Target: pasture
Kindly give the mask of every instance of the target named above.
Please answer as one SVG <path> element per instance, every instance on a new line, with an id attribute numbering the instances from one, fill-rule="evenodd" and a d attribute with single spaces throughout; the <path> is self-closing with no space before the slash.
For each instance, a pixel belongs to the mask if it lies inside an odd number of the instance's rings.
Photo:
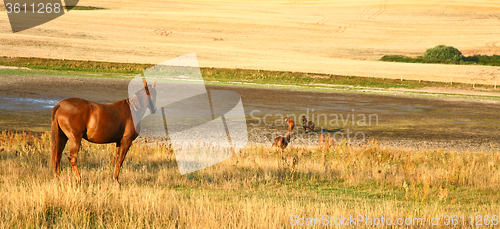
<path id="1" fill-rule="evenodd" d="M 216 228 L 227 227 L 278 228 L 292 226 L 291 216 L 316 218 L 325 215 L 342 219 L 351 216 L 382 217 L 396 219 L 427 219 L 431 216 L 441 216 L 441 226 L 445 215 L 499 215 L 499 194 L 498 101 L 497 93 L 486 87 L 478 90 L 489 90 L 490 96 L 403 91 L 391 88 L 398 81 L 368 79 L 373 85 L 361 88 L 337 85 L 336 89 L 315 87 L 307 74 L 221 69 L 203 69 L 207 80 L 218 80 L 206 88 L 233 90 L 240 94 L 244 103 L 251 144 L 231 158 L 215 166 L 186 175 L 180 175 L 172 149 L 161 139 L 137 139 L 127 156 L 120 176 L 121 188 L 112 179 L 115 144 L 101 145 L 82 142 L 78 163 L 82 178 L 81 184 L 76 182 L 67 159 L 68 147 L 63 151 L 61 176 L 56 180 L 49 166 L 49 136 L 51 108 L 62 98 L 80 97 L 95 101 L 110 102 L 126 98 L 126 89 L 130 79 L 121 73 L 89 70 L 84 67 L 84 71 L 3 69 L 0 87 L 0 126 L 17 132 L 4 131 L 0 136 L 0 207 L 1 227 L 76 227 L 80 228 L 147 227 Z M 340 141 L 326 141 L 322 138 L 307 147 L 299 139 L 303 131 L 299 117 L 308 110 L 310 119 L 315 121 L 317 133 L 355 129 L 366 134 L 367 142 L 353 145 Z M 285 133 L 288 127 L 280 115 L 289 115 L 297 122 L 291 142 L 283 152 L 271 147 L 272 133 Z M 249 79 L 261 83 L 276 77 L 297 79 L 289 85 L 271 87 L 265 84 L 241 87 L 224 85 Z M 363 115 L 377 117 L 373 124 L 366 126 L 354 125 L 349 121 L 343 127 L 344 117 Z M 449 87 L 439 83 L 421 82 L 427 86 L 431 85 L 438 89 L 458 89 L 464 85 Z M 337 77 L 346 84 L 356 84 L 359 78 Z M 403 81 L 400 87 L 411 88 L 421 83 Z M 335 81 L 336 77 L 319 79 Z M 36 134 L 21 131 L 35 130 Z M 46 67 L 57 67 L 45 62 Z M 376 88 L 385 85 L 390 88 Z"/>
<path id="2" fill-rule="evenodd" d="M 466 227 L 480 225 L 498 228 L 500 212 L 500 88 L 500 68 L 496 66 L 403 63 L 379 61 L 385 54 L 417 58 L 427 49 L 441 44 L 458 48 L 465 55 L 498 55 L 500 51 L 500 2 L 496 0 L 467 1 L 397 0 L 237 1 L 191 0 L 185 1 L 112 1 L 80 0 L 77 7 L 52 21 L 18 33 L 12 33 L 6 13 L 0 15 L 0 228 L 290 228 L 300 222 L 314 223 L 305 227 L 317 227 L 326 223 L 333 227 L 359 226 L 372 227 L 376 222 L 343 220 L 353 218 L 385 218 L 383 227 L 396 228 L 417 226 L 426 227 L 437 217 L 437 225 L 431 228 Z M 230 158 L 216 165 L 180 176 L 175 154 L 167 139 L 140 137 L 133 142 L 120 172 L 121 187 L 113 180 L 115 144 L 92 144 L 84 140 L 79 151 L 78 164 L 82 180 L 76 182 L 68 158 L 68 146 L 63 150 L 60 176 L 56 179 L 50 166 L 50 117 L 52 107 L 63 98 L 76 97 L 103 103 L 126 99 L 129 80 L 147 68 L 166 60 L 192 52 L 196 53 L 207 90 L 231 90 L 238 93 L 244 106 L 250 143 Z M 289 127 L 283 117 L 291 117 L 295 124 L 290 142 L 284 149 L 270 147 L 277 134 L 285 137 Z M 329 137 L 348 132 L 362 134 L 366 141 L 356 143 Z M 317 138 L 307 140 L 300 118 L 303 114 L 316 125 L 307 130 Z M 357 117 L 369 117 L 368 125 Z"/>
<path id="3" fill-rule="evenodd" d="M 133 144 L 122 169 L 120 188 L 112 181 L 114 144 L 100 145 L 83 142 L 80 155 L 82 183 L 76 183 L 68 162 L 63 156 L 61 177 L 56 180 L 48 166 L 49 132 L 38 135 L 24 132 L 16 133 L 3 131 L 0 135 L 0 228 L 29 227 L 89 228 L 130 227 L 232 228 L 236 227 L 259 228 L 289 228 L 292 215 L 308 218 L 328 215 L 336 218 L 363 215 L 368 217 L 417 218 L 440 217 L 440 227 L 444 227 L 443 219 L 445 215 L 469 216 L 498 214 L 500 210 L 500 199 L 498 192 L 500 181 L 500 153 L 496 152 L 456 152 L 442 150 L 412 150 L 382 147 L 375 139 L 361 147 L 351 146 L 345 142 L 336 142 L 326 139 L 314 147 L 287 147 L 283 153 L 265 146 L 248 146 L 231 158 L 215 166 L 183 176 L 179 174 L 173 153 L 168 146 L 152 139 L 140 139 Z"/>

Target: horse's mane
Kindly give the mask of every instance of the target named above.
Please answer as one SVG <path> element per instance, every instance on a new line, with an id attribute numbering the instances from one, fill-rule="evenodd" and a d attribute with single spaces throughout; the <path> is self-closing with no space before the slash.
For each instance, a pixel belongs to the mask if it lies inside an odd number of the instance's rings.
<path id="1" fill-rule="evenodd" d="M 141 88 L 143 89 L 137 91 L 134 95 L 127 99 L 128 102 L 131 108 L 133 108 L 137 112 L 141 105 L 139 100 L 139 96 L 143 96 L 141 95 L 146 92 L 145 88 Z"/>
<path id="2" fill-rule="evenodd" d="M 136 111 L 137 111 L 142 104 L 141 103 L 140 105 L 139 96 L 143 96 L 144 93 L 146 93 L 149 97 L 151 92 L 150 93 L 149 86 L 151 85 L 147 85 L 148 87 L 149 88 L 144 87 L 139 90 L 136 92 L 135 92 L 133 96 L 127 99 L 128 102 L 131 107 Z"/>

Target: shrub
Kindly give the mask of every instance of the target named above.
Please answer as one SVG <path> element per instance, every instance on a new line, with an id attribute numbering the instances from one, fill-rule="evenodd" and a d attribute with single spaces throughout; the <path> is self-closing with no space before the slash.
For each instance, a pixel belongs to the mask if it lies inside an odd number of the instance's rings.
<path id="1" fill-rule="evenodd" d="M 397 62 L 405 62 L 410 63 L 414 62 L 413 59 L 413 58 L 400 55 L 384 55 L 381 59 L 382 61 Z"/>
<path id="2" fill-rule="evenodd" d="M 476 55 L 472 57 L 477 59 L 477 61 L 476 62 L 482 65 L 499 66 L 500 66 L 500 55 L 494 55 L 490 56 L 484 55 Z"/>
<path id="3" fill-rule="evenodd" d="M 448 63 L 458 63 L 463 61 L 464 57 L 461 52 L 457 49 L 451 46 L 440 45 L 433 48 L 427 49 L 424 54 L 423 56 L 423 60 L 427 62 Z"/>
<path id="4" fill-rule="evenodd" d="M 422 56 L 412 57 L 405 56 L 399 55 L 385 55 L 379 60 L 383 61 L 394 62 L 415 63 L 422 63 L 424 62 L 422 58 Z"/>

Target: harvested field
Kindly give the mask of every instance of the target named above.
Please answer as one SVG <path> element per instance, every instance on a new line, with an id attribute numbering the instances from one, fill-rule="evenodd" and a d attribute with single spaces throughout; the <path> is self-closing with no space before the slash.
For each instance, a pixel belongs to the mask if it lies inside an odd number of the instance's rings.
<path id="1" fill-rule="evenodd" d="M 390 63 L 375 61 L 386 54 L 420 55 L 428 48 L 441 44 L 454 46 L 466 55 L 481 54 L 489 55 L 500 54 L 499 36 L 500 32 L 500 2 L 494 0 L 441 2 L 429 1 L 324 1 L 274 1 L 270 2 L 254 1 L 237 2 L 225 1 L 188 1 L 176 2 L 150 1 L 139 3 L 127 0 L 118 2 L 110 1 L 80 1 L 79 5 L 101 7 L 107 10 L 71 11 L 55 20 L 35 28 L 12 34 L 6 13 L 0 16 L 0 55 L 143 63 L 155 64 L 186 53 L 196 52 L 201 66 L 216 67 L 278 70 L 325 73 L 332 74 L 449 82 L 453 77 L 453 82 L 493 84 L 498 80 L 500 72 L 499 67 L 477 66 L 454 66 L 450 65 Z"/>

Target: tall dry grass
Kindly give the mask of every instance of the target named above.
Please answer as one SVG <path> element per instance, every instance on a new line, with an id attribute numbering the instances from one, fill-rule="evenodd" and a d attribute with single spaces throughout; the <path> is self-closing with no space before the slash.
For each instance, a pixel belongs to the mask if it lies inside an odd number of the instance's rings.
<path id="1" fill-rule="evenodd" d="M 449 214 L 460 215 L 500 215 L 500 154 L 496 152 L 476 152 L 458 153 L 441 150 L 414 151 L 381 147 L 375 140 L 361 147 L 353 147 L 345 142 L 335 143 L 328 139 L 323 139 L 320 145 L 313 147 L 289 147 L 282 152 L 265 146 L 248 146 L 232 158 L 214 166 L 182 176 L 178 172 L 174 154 L 169 147 L 154 140 L 140 139 L 135 142 L 129 152 L 120 177 L 122 186 L 118 187 L 112 180 L 112 159 L 115 151 L 113 144 L 101 145 L 83 142 L 79 157 L 79 166 L 84 181 L 75 183 L 68 161 L 63 156 L 62 163 L 63 172 L 59 178 L 55 178 L 49 167 L 49 133 L 42 134 L 2 132 L 0 138 L 0 228 L 48 227 L 71 228 L 107 228 L 111 227 L 168 228 L 270 228 L 291 227 L 290 216 L 307 217 L 320 217 L 325 214 L 335 217 L 347 217 L 360 214 L 372 217 L 424 217 Z"/>

